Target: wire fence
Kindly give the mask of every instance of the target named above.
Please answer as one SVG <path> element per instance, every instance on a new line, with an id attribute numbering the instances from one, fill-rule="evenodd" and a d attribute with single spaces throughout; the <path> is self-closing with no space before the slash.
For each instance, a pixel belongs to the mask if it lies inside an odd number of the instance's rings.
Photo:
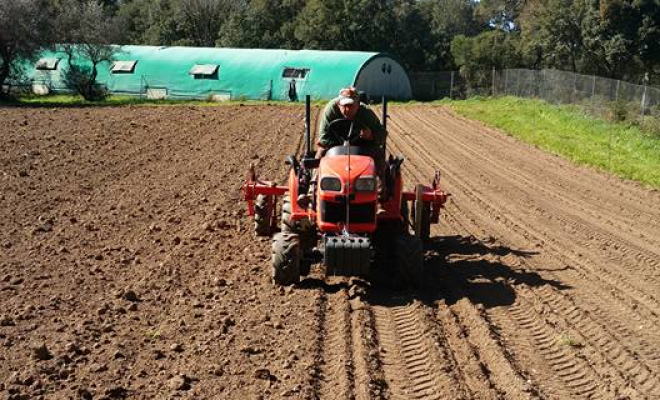
<path id="1" fill-rule="evenodd" d="M 584 112 L 600 118 L 616 121 L 625 121 L 639 126 L 652 142 L 648 142 L 641 147 L 659 148 L 656 140 L 660 143 L 660 89 L 646 85 L 638 85 L 618 80 L 554 70 L 505 69 L 505 70 L 477 71 L 467 75 L 454 71 L 410 73 L 414 99 L 425 101 L 447 98 L 454 99 L 465 99 L 476 96 L 514 96 L 524 98 L 541 99 L 549 103 L 575 106 Z M 620 137 L 613 137 L 612 130 L 602 133 L 607 136 L 607 154 L 601 164 L 625 176 L 646 175 L 639 161 L 651 153 L 634 153 L 638 147 L 621 144 L 627 139 Z"/>
<path id="2" fill-rule="evenodd" d="M 549 69 L 539 70 L 514 69 L 478 71 L 466 75 L 455 71 L 441 72 L 412 72 L 410 75 L 415 99 L 425 101 L 445 98 L 456 99 L 464 99 L 475 96 L 503 96 L 508 95 L 520 97 L 541 99 L 554 104 L 574 104 L 594 115 L 614 120 L 641 121 L 648 117 L 660 118 L 660 89 L 646 85 L 638 85 L 618 80 Z"/>

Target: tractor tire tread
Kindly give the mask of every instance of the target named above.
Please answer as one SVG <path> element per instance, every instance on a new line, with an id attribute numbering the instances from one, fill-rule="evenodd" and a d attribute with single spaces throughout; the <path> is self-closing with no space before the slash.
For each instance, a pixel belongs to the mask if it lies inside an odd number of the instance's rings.
<path id="1" fill-rule="evenodd" d="M 254 204 L 254 228 L 256 236 L 270 236 L 271 232 L 272 203 L 270 196 L 260 194 L 257 197 Z"/>
<path id="2" fill-rule="evenodd" d="M 275 284 L 284 286 L 298 283 L 300 279 L 300 261 L 301 256 L 300 251 L 300 240 L 298 235 L 293 233 L 280 232 L 273 237 L 272 248 L 272 279 Z"/>
<path id="3" fill-rule="evenodd" d="M 423 242 L 419 237 L 408 234 L 402 234 L 397 237 L 396 242 L 396 257 L 398 270 L 402 273 L 408 284 L 414 288 L 420 287 L 423 281 L 424 269 L 424 249 Z"/>

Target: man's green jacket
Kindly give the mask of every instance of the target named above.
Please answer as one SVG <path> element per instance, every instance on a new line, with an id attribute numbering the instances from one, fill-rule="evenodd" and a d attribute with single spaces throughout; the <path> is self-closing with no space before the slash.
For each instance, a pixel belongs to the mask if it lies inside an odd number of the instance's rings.
<path id="1" fill-rule="evenodd" d="M 373 110 L 361 103 L 357 112 L 354 118 L 355 130 L 360 130 L 367 128 L 373 132 L 374 138 L 373 143 L 382 149 L 386 141 L 387 133 Z M 329 132 L 328 128 L 331 122 L 335 120 L 344 118 L 337 103 L 337 97 L 328 103 L 325 107 L 323 116 L 320 121 L 319 128 L 319 138 L 318 143 L 326 148 L 342 145 L 342 143 L 333 135 Z"/>

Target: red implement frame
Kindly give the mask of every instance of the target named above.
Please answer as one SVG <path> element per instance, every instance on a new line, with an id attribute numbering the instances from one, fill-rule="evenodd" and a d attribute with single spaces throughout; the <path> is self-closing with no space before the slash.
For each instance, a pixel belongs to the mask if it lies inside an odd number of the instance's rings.
<path id="1" fill-rule="evenodd" d="M 290 189 L 286 186 L 279 186 L 269 181 L 264 181 L 256 179 L 256 173 L 253 165 L 250 165 L 248 176 L 248 180 L 242 185 L 241 189 L 243 196 L 243 200 L 248 202 L 248 216 L 254 216 L 254 202 L 259 194 L 264 194 L 262 195 L 282 196 Z"/>
<path id="2" fill-rule="evenodd" d="M 263 181 L 257 179 L 254 166 L 250 165 L 248 179 L 242 186 L 243 199 L 248 203 L 248 216 L 254 216 L 254 202 L 259 194 L 279 197 L 285 194 L 289 191 L 289 186 L 277 185 L 269 181 Z M 432 223 L 438 223 L 440 210 L 450 195 L 440 185 L 440 173 L 436 172 L 433 182 L 431 187 L 423 186 L 421 197 L 421 201 L 431 203 L 431 214 L 430 218 Z M 402 191 L 402 201 L 413 201 L 417 200 L 417 196 L 416 192 L 410 191 Z M 308 213 L 300 213 L 295 211 L 296 205 L 294 205 L 292 219 L 297 219 L 315 214 L 314 212 Z"/>

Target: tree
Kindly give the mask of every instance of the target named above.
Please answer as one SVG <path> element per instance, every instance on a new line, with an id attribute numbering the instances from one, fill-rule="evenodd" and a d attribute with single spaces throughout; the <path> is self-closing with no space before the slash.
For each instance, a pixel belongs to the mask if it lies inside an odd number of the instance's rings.
<path id="1" fill-rule="evenodd" d="M 179 26 L 185 38 L 188 39 L 190 45 L 209 47 L 213 47 L 218 39 L 220 30 L 224 22 L 233 13 L 246 7 L 244 0 L 180 0 L 179 15 Z"/>
<path id="2" fill-rule="evenodd" d="M 5 86 L 8 81 L 17 81 L 22 79 L 24 72 L 22 67 L 23 61 L 33 61 L 41 49 L 50 44 L 49 38 L 51 29 L 50 22 L 50 11 L 45 1 L 39 0 L 0 0 L 0 97 L 6 96 Z"/>
<path id="3" fill-rule="evenodd" d="M 237 10 L 223 27 L 217 44 L 221 46 L 248 48 L 286 48 L 295 49 L 300 48 L 301 44 L 294 35 L 295 21 L 304 4 L 304 0 L 252 0 L 246 8 Z"/>
<path id="4" fill-rule="evenodd" d="M 660 65 L 660 3 L 656 0 L 637 0 L 633 1 L 615 0 L 601 0 L 599 9 L 602 28 L 601 37 L 605 51 L 606 63 L 612 76 L 623 77 L 629 79 L 636 77 L 641 80 L 645 74 L 658 75 L 656 70 Z"/>
<path id="5" fill-rule="evenodd" d="M 94 0 L 89 0 L 82 2 L 75 0 L 63 0 L 60 5 L 60 9 L 56 23 L 60 34 L 61 49 L 67 56 L 67 68 L 64 74 L 66 86 L 77 92 L 87 100 L 98 100 L 104 98 L 106 94 L 105 89 L 96 84 L 96 79 L 98 75 L 98 65 L 103 62 L 109 62 L 113 61 L 117 53 L 121 51 L 120 47 L 113 44 L 121 39 L 121 33 L 115 18 L 108 15 L 103 5 Z"/>
<path id="6" fill-rule="evenodd" d="M 429 21 L 423 14 L 416 0 L 405 0 L 397 3 L 393 8 L 394 18 L 396 22 L 396 27 L 391 34 L 390 52 L 397 56 L 404 66 L 410 70 L 419 71 L 427 70 L 429 66 L 426 61 L 431 58 L 427 51 L 432 48 L 434 43 L 433 37 L 427 33 L 431 31 Z"/>
<path id="7" fill-rule="evenodd" d="M 585 72 L 596 65 L 591 61 L 595 56 L 589 52 L 600 52 L 597 48 L 599 43 L 592 38 L 600 38 L 599 20 L 596 11 L 591 4 L 591 0 L 542 0 L 531 5 L 526 9 L 522 19 L 523 42 L 526 54 L 531 48 L 540 58 L 538 67 L 550 67 L 562 69 L 566 69 L 566 65 L 572 72 Z"/>
<path id="8" fill-rule="evenodd" d="M 430 33 L 433 40 L 428 50 L 427 65 L 433 70 L 450 70 L 456 67 L 451 50 L 452 40 L 459 35 L 470 37 L 478 34 L 487 28 L 486 23 L 477 18 L 475 12 L 477 2 L 470 0 L 428 0 L 421 2 L 422 13 L 429 17 Z"/>
<path id="9" fill-rule="evenodd" d="M 469 38 L 459 34 L 451 43 L 451 51 L 456 63 L 460 68 L 461 74 L 472 87 L 488 87 L 492 69 L 500 70 L 506 68 L 515 68 L 520 66 L 520 56 L 518 51 L 519 37 L 517 33 L 504 32 L 497 30 L 492 30 Z"/>
<path id="10" fill-rule="evenodd" d="M 520 15 L 526 5 L 530 4 L 533 0 L 481 0 L 476 9 L 476 13 L 479 18 L 487 21 L 490 26 L 503 31 L 519 31 L 520 27 L 519 20 Z"/>
<path id="11" fill-rule="evenodd" d="M 540 0 L 528 4 L 521 17 L 521 26 L 524 44 L 522 49 L 528 60 L 535 59 L 532 66 L 568 69 L 574 72 L 599 75 L 617 79 L 636 80 L 646 72 L 653 72 L 660 61 L 660 8 L 656 0 Z"/>
<path id="12" fill-rule="evenodd" d="M 370 51 L 388 51 L 391 46 L 391 37 L 396 28 L 396 24 L 393 9 L 399 1 L 395 0 L 346 0 L 342 2 L 331 2 L 320 0 L 309 0 L 298 17 L 295 33 L 296 37 L 306 48 L 323 49 Z"/>
<path id="13" fill-rule="evenodd" d="M 127 43 L 160 46 L 166 46 L 183 44 L 185 34 L 180 26 L 180 18 L 179 16 L 180 4 L 179 0 L 149 0 L 145 1 L 140 1 L 122 2 L 118 11 L 117 15 L 126 30 L 126 35 L 125 39 Z"/>

